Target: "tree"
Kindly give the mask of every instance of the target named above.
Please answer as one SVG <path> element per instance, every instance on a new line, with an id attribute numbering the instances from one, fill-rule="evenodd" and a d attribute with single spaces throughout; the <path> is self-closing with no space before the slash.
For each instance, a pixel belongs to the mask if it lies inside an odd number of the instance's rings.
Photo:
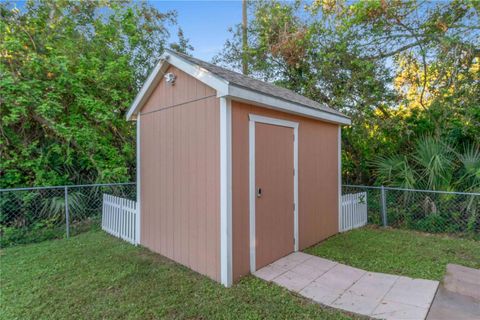
<path id="1" fill-rule="evenodd" d="M 135 160 L 134 125 L 125 121 L 125 113 L 139 87 L 167 44 L 170 35 L 169 28 L 176 27 L 176 12 L 163 13 L 145 3 L 132 4 L 122 1 L 64 1 L 42 0 L 26 2 L 21 11 L 7 3 L 0 4 L 0 89 L 1 125 L 0 129 L 1 159 L 1 187 L 100 182 L 131 181 L 134 176 Z M 191 49 L 179 28 L 177 44 L 170 44 L 177 50 L 183 51 Z"/>
<path id="2" fill-rule="evenodd" d="M 348 182 L 374 183 L 374 175 L 370 164 L 376 155 L 394 154 L 412 149 L 416 139 L 427 134 L 455 137 L 455 143 L 478 142 L 480 88 L 478 74 L 479 53 L 478 40 L 480 30 L 478 2 L 470 1 L 432 2 L 387 0 L 351 2 L 330 0 L 319 0 L 312 3 L 268 1 L 253 2 L 250 7 L 250 22 L 248 30 L 249 70 L 251 75 L 288 88 L 349 115 L 352 119 L 352 127 L 344 129 L 343 140 L 344 177 Z M 239 70 L 242 55 L 241 33 L 238 26 L 225 45 L 225 51 L 217 57 L 215 61 Z"/>

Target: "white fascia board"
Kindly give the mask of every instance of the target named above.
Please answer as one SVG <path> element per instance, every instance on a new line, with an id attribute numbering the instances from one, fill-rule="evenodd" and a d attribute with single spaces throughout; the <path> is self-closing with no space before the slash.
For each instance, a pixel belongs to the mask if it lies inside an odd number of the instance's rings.
<path id="1" fill-rule="evenodd" d="M 229 95 L 232 99 L 240 101 L 251 102 L 261 106 L 273 109 L 277 109 L 286 112 L 333 123 L 345 125 L 350 125 L 352 121 L 348 118 L 333 114 L 324 111 L 306 107 L 298 104 L 281 99 L 236 86 L 230 84 L 229 91 Z"/>
<path id="2" fill-rule="evenodd" d="M 228 92 L 229 88 L 229 83 L 225 80 L 200 67 L 173 54 L 167 53 L 168 62 L 182 71 L 186 73 L 207 85 L 217 91 L 217 97 L 226 96 Z"/>
<path id="3" fill-rule="evenodd" d="M 227 81 L 196 65 L 179 57 L 173 53 L 169 52 L 165 52 L 161 57 L 159 62 L 152 71 L 137 95 L 128 111 L 126 116 L 127 120 L 134 120 L 137 113 L 143 106 L 143 105 L 161 80 L 167 68 L 171 65 L 186 73 L 216 90 L 217 94 L 217 97 L 226 96 L 228 92 L 229 84 Z"/>
<path id="4" fill-rule="evenodd" d="M 144 84 L 138 93 L 133 102 L 127 113 L 126 117 L 127 121 L 130 120 L 134 120 L 137 113 L 141 108 L 158 84 L 163 76 L 165 71 L 169 65 L 165 58 L 166 55 L 164 54 L 159 61 L 148 77 Z"/>

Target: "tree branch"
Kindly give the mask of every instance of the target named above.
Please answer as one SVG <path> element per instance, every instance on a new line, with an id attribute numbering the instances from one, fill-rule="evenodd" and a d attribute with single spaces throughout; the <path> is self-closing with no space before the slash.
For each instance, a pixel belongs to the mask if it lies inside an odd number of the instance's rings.
<path id="1" fill-rule="evenodd" d="M 425 40 L 419 40 L 406 45 L 401 47 L 393 51 L 386 53 L 379 54 L 379 55 L 370 56 L 367 58 L 371 60 L 382 59 L 387 58 L 395 55 L 399 53 L 414 47 L 421 45 Z"/>

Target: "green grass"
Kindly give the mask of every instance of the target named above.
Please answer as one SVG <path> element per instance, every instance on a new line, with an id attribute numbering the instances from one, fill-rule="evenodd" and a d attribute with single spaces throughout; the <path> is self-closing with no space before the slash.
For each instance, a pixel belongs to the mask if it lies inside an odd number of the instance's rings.
<path id="1" fill-rule="evenodd" d="M 1 298 L 0 319 L 7 319 L 262 319 L 350 319 L 351 315 L 323 307 L 293 294 L 277 286 L 248 276 L 232 287 L 228 289 L 167 259 L 142 248 L 135 247 L 98 231 L 85 233 L 69 239 L 54 240 L 35 244 L 7 248 L 1 251 L 0 280 Z"/>
<path id="2" fill-rule="evenodd" d="M 305 252 L 353 266 L 375 272 L 381 272 L 407 276 L 415 278 L 420 278 L 436 280 L 441 280 L 445 272 L 446 264 L 453 263 L 475 268 L 480 268 L 480 242 L 473 240 L 428 234 L 412 231 L 366 227 L 336 235 L 317 245 L 307 249 Z"/>

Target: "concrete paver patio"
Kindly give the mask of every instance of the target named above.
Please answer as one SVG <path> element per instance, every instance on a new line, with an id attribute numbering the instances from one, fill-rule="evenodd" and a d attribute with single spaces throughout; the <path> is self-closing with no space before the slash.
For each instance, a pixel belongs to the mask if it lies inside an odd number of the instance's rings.
<path id="1" fill-rule="evenodd" d="M 380 319 L 407 319 L 416 320 L 425 319 L 439 284 L 437 281 L 418 279 L 380 273 L 369 272 L 332 261 L 300 252 L 296 252 L 278 260 L 254 273 L 254 275 L 262 279 L 273 282 L 299 294 L 325 305 Z"/>

